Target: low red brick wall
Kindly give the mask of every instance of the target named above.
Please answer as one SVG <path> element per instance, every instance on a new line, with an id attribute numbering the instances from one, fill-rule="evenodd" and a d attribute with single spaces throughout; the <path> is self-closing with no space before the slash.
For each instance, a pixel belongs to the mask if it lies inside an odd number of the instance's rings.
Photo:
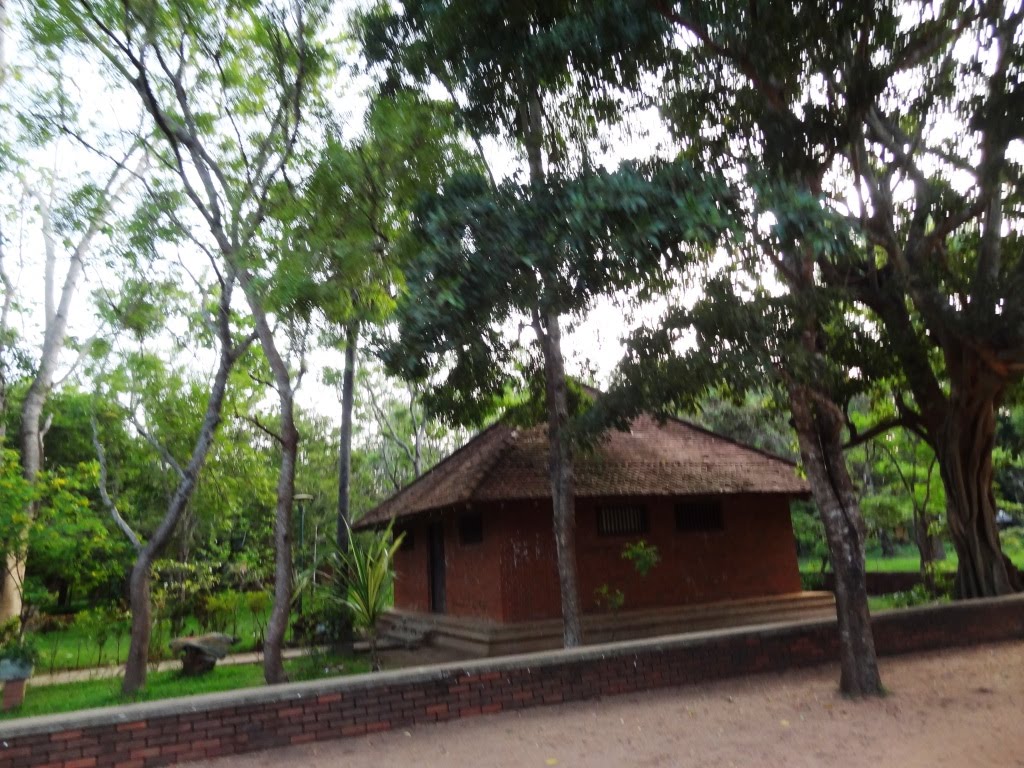
<path id="1" fill-rule="evenodd" d="M 560 651 L 226 693 L 0 723 L 0 768 L 59 766 L 66 768 L 151 766 L 356 735 L 443 720 L 818 664 L 837 659 L 837 634 L 834 622 L 816 622 L 654 639 Z M 883 613 L 874 619 L 876 647 L 882 655 L 1024 638 L 1024 596 Z"/>

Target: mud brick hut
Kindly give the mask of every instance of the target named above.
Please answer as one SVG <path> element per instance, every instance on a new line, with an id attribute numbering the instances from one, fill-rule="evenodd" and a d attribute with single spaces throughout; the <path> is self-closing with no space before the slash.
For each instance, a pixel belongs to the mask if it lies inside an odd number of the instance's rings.
<path id="1" fill-rule="evenodd" d="M 576 456 L 577 565 L 586 642 L 834 614 L 831 594 L 802 593 L 789 502 L 809 492 L 792 463 L 677 419 L 660 423 L 644 414 L 632 422 L 629 431 L 611 431 L 592 453 Z M 552 520 L 546 427 L 518 428 L 499 421 L 359 520 L 357 528 L 381 527 L 391 521 L 407 536 L 396 557 L 395 607 L 387 620 L 392 638 L 426 640 L 484 655 L 557 647 L 561 642 L 560 598 Z M 661 562 L 644 577 L 621 555 L 625 545 L 640 540 L 657 547 Z M 621 609 L 611 610 L 596 597 L 602 585 L 625 596 Z"/>

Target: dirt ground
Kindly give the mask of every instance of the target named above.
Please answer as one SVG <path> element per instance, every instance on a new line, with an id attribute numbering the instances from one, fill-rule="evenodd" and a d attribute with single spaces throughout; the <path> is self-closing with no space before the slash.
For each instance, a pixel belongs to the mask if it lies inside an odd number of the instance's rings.
<path id="1" fill-rule="evenodd" d="M 755 767 L 841 766 L 848 768 L 971 766 L 1024 766 L 1024 642 L 882 660 L 882 676 L 890 695 L 880 700 L 851 703 L 837 694 L 838 669 L 834 666 L 522 711 L 241 756 L 200 764 L 218 768 L 242 767 L 377 768 L 381 766 L 433 766 L 451 768 L 486 766 L 644 766 Z"/>

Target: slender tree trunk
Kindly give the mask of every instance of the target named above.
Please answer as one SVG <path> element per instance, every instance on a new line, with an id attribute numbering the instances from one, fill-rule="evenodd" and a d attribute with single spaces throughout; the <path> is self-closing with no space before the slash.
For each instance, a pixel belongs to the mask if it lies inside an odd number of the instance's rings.
<path id="1" fill-rule="evenodd" d="M 934 543 L 933 538 L 929 533 L 930 522 L 929 516 L 925 510 L 915 508 L 913 514 L 914 536 L 919 553 L 920 565 L 920 573 L 922 581 L 929 593 L 934 595 L 936 591 L 936 585 L 934 575 Z"/>
<path id="2" fill-rule="evenodd" d="M 807 386 L 791 383 L 789 387 L 790 405 L 804 466 L 825 530 L 836 580 L 835 591 L 840 644 L 841 690 L 847 696 L 881 695 L 882 691 L 870 620 L 865 578 L 864 549 L 864 524 L 843 455 L 842 422 L 837 409 L 827 409 Z"/>
<path id="3" fill-rule="evenodd" d="M 43 274 L 44 294 L 44 330 L 38 367 L 22 405 L 21 416 L 21 457 L 24 476 L 32 485 L 43 466 L 42 443 L 42 412 L 51 390 L 58 361 L 65 346 L 71 307 L 84 271 L 84 261 L 96 236 L 100 233 L 112 204 L 124 187 L 117 184 L 127 161 L 128 157 L 111 172 L 103 189 L 103 203 L 93 215 L 88 227 L 71 251 L 63 282 L 58 293 L 56 289 L 56 269 L 59 238 L 54 227 L 48 198 L 26 185 L 26 192 L 36 199 L 41 220 L 45 255 Z M 20 615 L 22 604 L 22 588 L 27 555 L 27 530 L 23 541 L 16 546 L 16 552 L 5 553 L 7 563 L 0 592 L 0 623 Z M 38 505 L 32 504 L 27 511 L 29 524 L 35 519 Z M 4 277 L 5 286 L 10 282 Z"/>
<path id="4" fill-rule="evenodd" d="M 958 565 L 954 590 L 956 598 L 971 598 L 1004 595 L 1020 591 L 1024 585 L 1016 568 L 1002 552 L 996 520 L 996 508 L 993 487 L 992 452 L 995 440 L 997 408 L 1003 393 L 1004 381 L 986 373 L 982 365 L 972 365 L 968 370 L 954 371 L 946 416 L 935 447 L 947 500 L 948 528 L 958 555 Z"/>
<path id="5" fill-rule="evenodd" d="M 39 473 L 44 467 L 42 413 L 51 385 L 57 349 L 40 367 L 27 392 L 21 408 L 21 424 L 20 439 L 22 474 L 30 484 L 35 484 Z M 0 593 L 0 623 L 22 615 L 22 593 L 27 562 L 27 542 L 28 532 L 26 526 L 13 550 L 6 553 L 2 589 Z M 37 502 L 30 502 L 27 512 L 29 522 L 34 521 L 38 510 Z"/>
<path id="6" fill-rule="evenodd" d="M 576 530 L 572 449 L 568 429 L 568 400 L 561 340 L 560 320 L 557 313 L 546 308 L 547 302 L 541 285 L 537 304 L 545 308 L 534 312 L 533 325 L 543 352 L 547 400 L 550 477 L 552 491 L 553 523 L 561 597 L 564 648 L 577 647 L 583 642 L 576 558 Z M 535 91 L 531 91 L 522 103 L 523 140 L 527 155 L 531 183 L 541 185 L 545 179 L 543 164 L 543 124 L 541 103 Z"/>
<path id="7" fill-rule="evenodd" d="M 280 395 L 281 421 L 280 441 L 281 449 L 274 532 L 275 554 L 274 600 L 264 645 L 264 678 L 269 685 L 288 681 L 284 668 L 282 652 L 289 619 L 293 586 L 292 574 L 291 510 L 294 494 L 294 482 L 299 436 L 294 423 L 293 399 L 289 388 L 286 395 Z"/>
<path id="8" fill-rule="evenodd" d="M 548 313 L 543 324 L 537 321 L 537 331 L 544 355 L 548 419 L 548 431 L 554 531 L 560 587 L 563 624 L 563 641 L 566 648 L 579 646 L 583 642 L 576 560 L 576 529 L 572 448 L 568 431 L 569 414 L 566 380 L 561 345 L 560 323 L 556 313 Z"/>
<path id="9" fill-rule="evenodd" d="M 131 611 L 130 645 L 121 692 L 127 695 L 133 695 L 145 685 L 150 636 L 152 625 L 150 598 L 150 572 L 152 564 L 171 538 L 179 521 L 191 498 L 220 422 L 229 374 L 235 363 L 251 343 L 251 339 L 233 347 L 230 332 L 230 301 L 232 287 L 229 281 L 222 288 L 218 321 L 220 336 L 220 358 L 201 427 L 188 463 L 184 468 L 174 464 L 179 476 L 179 482 L 169 502 L 164 516 L 156 530 L 139 552 L 129 580 L 129 600 Z"/>
<path id="10" fill-rule="evenodd" d="M 878 531 L 878 535 L 881 551 L 883 557 L 893 557 L 896 553 L 896 549 L 894 540 L 890 531 L 886 529 L 882 529 Z"/>
<path id="11" fill-rule="evenodd" d="M 347 552 L 349 545 L 349 526 L 351 521 L 350 500 L 351 462 L 354 395 L 354 383 L 358 337 L 358 323 L 352 322 L 346 328 L 346 341 L 345 358 L 342 382 L 342 393 L 341 404 L 342 408 L 340 432 L 336 541 L 340 551 Z"/>
<path id="12" fill-rule="evenodd" d="M 264 645 L 264 674 L 267 684 L 287 683 L 287 676 L 284 670 L 282 652 L 289 619 L 293 589 L 292 576 L 292 543 L 291 522 L 299 437 L 294 418 L 294 394 L 291 372 L 277 345 L 273 330 L 269 323 L 263 300 L 246 269 L 239 269 L 239 276 L 254 322 L 258 338 L 271 370 L 279 401 L 280 431 L 278 437 L 281 450 L 274 529 L 275 557 L 274 599 Z"/>

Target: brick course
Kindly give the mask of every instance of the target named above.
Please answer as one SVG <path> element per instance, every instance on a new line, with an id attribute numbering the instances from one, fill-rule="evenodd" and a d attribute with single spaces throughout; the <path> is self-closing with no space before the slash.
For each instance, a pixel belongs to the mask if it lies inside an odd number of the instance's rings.
<path id="1" fill-rule="evenodd" d="M 838 643 L 835 622 L 813 622 L 670 637 L 434 667 L 256 689 L 0 723 L 0 768 L 39 766 L 141 768 L 375 732 L 424 723 L 664 687 L 819 664 L 837 659 Z M 891 612 L 873 618 L 876 648 L 883 655 L 1024 638 L 1024 595 Z"/>

